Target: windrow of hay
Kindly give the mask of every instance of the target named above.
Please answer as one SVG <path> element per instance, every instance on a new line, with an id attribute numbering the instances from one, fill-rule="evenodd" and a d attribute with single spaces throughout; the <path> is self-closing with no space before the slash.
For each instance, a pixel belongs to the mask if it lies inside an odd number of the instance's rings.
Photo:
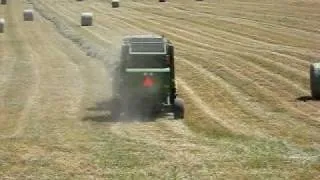
<path id="1" fill-rule="evenodd" d="M 4 32 L 5 24 L 5 19 L 1 18 L 0 19 L 0 33 L 3 33 Z"/>
<path id="2" fill-rule="evenodd" d="M 23 15 L 24 21 L 33 21 L 34 19 L 33 10 L 31 9 L 27 9 L 23 11 Z"/>
<path id="3" fill-rule="evenodd" d="M 83 12 L 85 13 L 81 13 L 81 26 L 92 26 L 93 22 L 93 14 L 89 12 Z"/>
<path id="4" fill-rule="evenodd" d="M 86 38 L 81 36 L 72 26 L 70 26 L 62 20 L 60 20 L 56 14 L 43 6 L 41 3 L 36 3 L 32 0 L 26 0 L 31 3 L 32 3 L 35 10 L 43 17 L 54 24 L 60 34 L 64 37 L 70 40 L 74 43 L 78 45 L 82 51 L 92 58 L 100 60 L 104 62 L 108 71 L 109 71 L 111 74 L 114 69 L 117 63 L 118 56 L 117 52 L 119 51 L 109 46 L 105 47 L 91 41 Z"/>
<path id="5" fill-rule="evenodd" d="M 118 8 L 119 6 L 119 0 L 112 0 L 111 5 L 112 3 L 112 8 Z"/>

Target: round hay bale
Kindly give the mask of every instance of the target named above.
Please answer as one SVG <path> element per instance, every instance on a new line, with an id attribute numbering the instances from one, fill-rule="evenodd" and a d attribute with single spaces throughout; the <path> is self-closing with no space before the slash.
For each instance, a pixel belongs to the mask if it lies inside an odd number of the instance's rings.
<path id="1" fill-rule="evenodd" d="M 27 9 L 23 11 L 24 22 L 25 21 L 33 21 L 34 19 L 33 10 L 31 9 Z"/>
<path id="2" fill-rule="evenodd" d="M 81 14 L 81 26 L 92 26 L 93 22 L 93 14 L 89 12 L 85 12 Z"/>
<path id="3" fill-rule="evenodd" d="M 310 84 L 311 94 L 312 98 L 316 99 L 320 99 L 320 63 L 314 63 L 310 65 Z"/>
<path id="4" fill-rule="evenodd" d="M 1 4 L 4 5 L 8 4 L 7 3 L 7 0 L 1 0 Z"/>
<path id="5" fill-rule="evenodd" d="M 119 5 L 119 0 L 112 0 L 111 5 L 112 3 L 112 8 L 117 8 L 121 5 Z"/>
<path id="6" fill-rule="evenodd" d="M 3 33 L 4 32 L 5 24 L 5 20 L 2 18 L 0 18 L 0 33 Z"/>

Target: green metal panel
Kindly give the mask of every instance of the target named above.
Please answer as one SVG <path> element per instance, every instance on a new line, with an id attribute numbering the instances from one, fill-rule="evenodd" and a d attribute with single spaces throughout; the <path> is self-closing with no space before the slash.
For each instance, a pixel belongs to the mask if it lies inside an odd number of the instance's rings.
<path id="1" fill-rule="evenodd" d="M 168 68 L 165 68 L 161 69 L 126 69 L 125 80 L 125 86 L 130 89 L 127 90 L 132 93 L 134 95 L 140 95 L 145 96 L 143 95 L 152 96 L 161 96 L 165 97 L 170 91 L 170 69 Z M 143 83 L 144 81 L 145 76 L 147 76 L 151 77 L 151 78 L 154 83 L 152 87 L 144 87 Z"/>
<path id="2" fill-rule="evenodd" d="M 146 72 L 144 73 L 157 72 L 170 72 L 170 68 L 128 68 L 127 67 L 126 72 L 135 72 L 142 73 Z"/>

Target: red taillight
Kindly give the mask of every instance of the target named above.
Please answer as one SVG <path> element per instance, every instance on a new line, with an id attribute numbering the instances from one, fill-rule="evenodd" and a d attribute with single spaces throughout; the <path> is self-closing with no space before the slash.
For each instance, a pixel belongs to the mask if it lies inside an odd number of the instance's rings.
<path id="1" fill-rule="evenodd" d="M 145 87 L 149 87 L 153 86 L 154 82 L 152 78 L 149 76 L 145 76 L 143 82 L 143 86 Z"/>

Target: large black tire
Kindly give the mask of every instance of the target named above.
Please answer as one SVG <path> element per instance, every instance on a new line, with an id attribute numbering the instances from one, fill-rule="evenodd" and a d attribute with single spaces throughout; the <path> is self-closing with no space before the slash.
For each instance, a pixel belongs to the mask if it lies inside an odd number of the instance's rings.
<path id="1" fill-rule="evenodd" d="M 173 107 L 174 119 L 183 119 L 184 117 L 184 110 L 185 112 L 184 104 L 183 100 L 179 98 L 176 98 L 174 102 Z"/>
<path id="2" fill-rule="evenodd" d="M 312 98 L 317 100 L 320 99 L 320 88 L 319 81 L 320 83 L 319 74 L 320 73 L 316 72 L 315 64 L 311 64 L 310 67 L 310 86 L 311 94 Z"/>
<path id="3" fill-rule="evenodd" d="M 121 104 L 120 99 L 116 98 L 114 98 L 112 99 L 111 108 L 111 116 L 112 120 L 116 121 L 119 120 L 121 113 Z"/>

